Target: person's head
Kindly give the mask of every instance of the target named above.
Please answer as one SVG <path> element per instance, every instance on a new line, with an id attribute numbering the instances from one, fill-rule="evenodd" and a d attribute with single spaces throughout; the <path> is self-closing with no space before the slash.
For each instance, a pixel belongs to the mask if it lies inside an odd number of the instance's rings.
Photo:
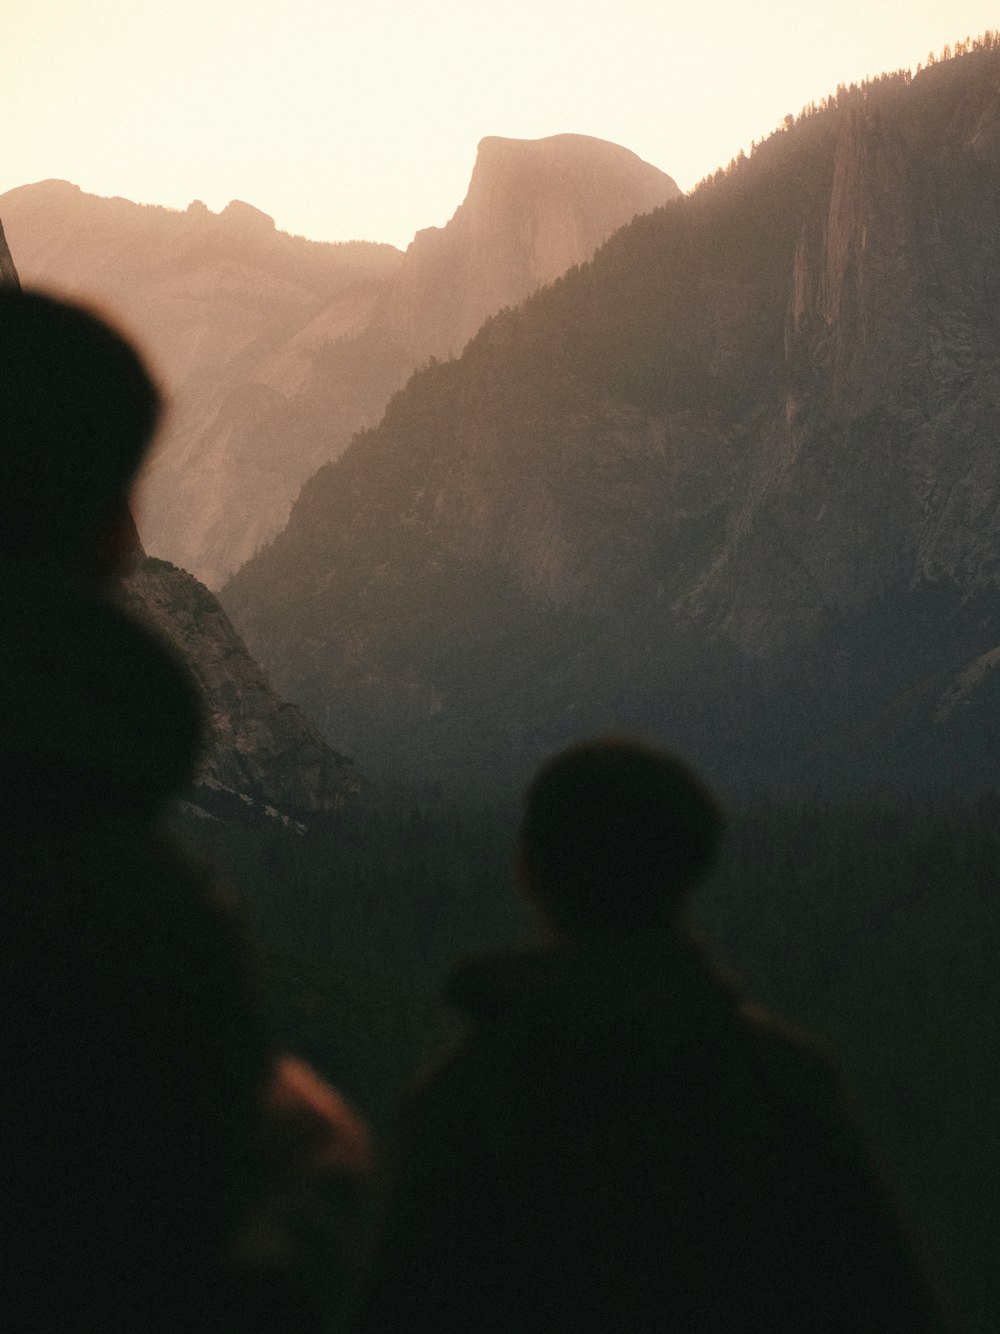
<path id="1" fill-rule="evenodd" d="M 159 418 L 162 398 L 135 349 L 104 320 L 82 308 L 38 293 L 9 288 L 0 290 L 0 497 L 0 552 L 54 560 L 76 568 L 94 567 L 96 573 L 110 573 L 119 546 L 129 538 L 127 496 Z"/>
<path id="2" fill-rule="evenodd" d="M 723 815 L 714 797 L 694 773 L 670 754 L 627 739 L 606 738 L 578 744 L 556 756 L 542 767 L 527 790 L 520 833 L 519 864 L 525 890 L 560 936 L 571 940 L 640 935 L 666 929 L 676 920 L 690 892 L 712 867 L 723 827 Z"/>

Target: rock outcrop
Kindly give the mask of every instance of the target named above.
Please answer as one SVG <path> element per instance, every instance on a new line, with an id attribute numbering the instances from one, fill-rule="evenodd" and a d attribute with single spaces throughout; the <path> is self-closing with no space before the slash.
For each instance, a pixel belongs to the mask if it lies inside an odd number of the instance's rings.
<path id="1" fill-rule="evenodd" d="M 143 345 L 171 399 L 171 412 L 147 471 L 139 517 L 145 546 L 217 583 L 280 528 L 304 478 L 335 453 L 339 430 L 352 430 L 377 414 L 383 402 L 347 404 L 345 423 L 308 401 L 291 409 L 285 400 L 300 390 L 318 348 L 332 337 L 345 337 L 366 328 L 379 292 L 403 259 L 394 247 L 362 242 L 326 245 L 276 231 L 272 219 L 246 203 L 234 200 L 217 216 L 198 201 L 180 211 L 88 195 L 66 182 L 48 181 L 15 189 L 0 197 L 0 207 L 24 282 L 96 304 L 130 330 Z"/>
<path id="2" fill-rule="evenodd" d="M 415 364 L 429 357 L 457 356 L 486 318 L 506 306 L 516 304 L 575 265 L 584 264 L 616 229 L 681 194 L 672 178 L 620 146 L 581 135 L 565 134 L 532 141 L 487 136 L 481 142 L 466 198 L 447 225 L 418 232 L 390 289 L 387 323 Z"/>
<path id="3" fill-rule="evenodd" d="M 971 783 L 995 782 L 997 657 L 1000 634 L 1000 466 L 994 440 L 1000 415 L 1000 274 L 995 257 L 1000 221 L 1000 51 L 990 42 L 922 72 L 843 91 L 694 193 L 618 230 L 591 263 L 487 323 L 458 361 L 426 368 L 391 405 L 383 422 L 306 485 L 284 534 L 223 589 L 223 602 L 278 684 L 365 763 L 413 771 L 525 772 L 549 746 L 589 729 L 641 729 L 674 742 L 715 773 L 741 781 L 875 781 L 879 776 Z"/>
<path id="4" fill-rule="evenodd" d="M 3 229 L 2 222 L 0 222 L 0 287 L 20 287 L 19 277 L 13 262 Z"/>
<path id="5" fill-rule="evenodd" d="M 215 587 L 282 529 L 301 484 L 324 463 L 338 456 L 358 430 L 376 424 L 390 396 L 428 356 L 457 353 L 486 316 L 585 260 L 613 229 L 678 193 L 672 180 L 624 149 L 577 135 L 536 141 L 484 139 L 467 199 L 447 227 L 420 233 L 404 257 L 391 247 L 358 242 L 329 246 L 277 233 L 272 218 L 237 200 L 215 216 L 198 200 L 181 212 L 89 196 L 63 181 L 41 182 L 0 196 L 25 280 L 97 302 L 137 333 L 149 351 L 174 402 L 171 416 L 147 471 L 139 514 L 144 543 L 151 552 L 170 559 Z"/>
<path id="6" fill-rule="evenodd" d="M 174 647 L 194 675 L 205 703 L 206 740 L 191 799 L 209 811 L 227 816 L 244 813 L 302 825 L 318 816 L 356 806 L 370 796 L 370 787 L 348 759 L 334 751 L 296 707 L 281 700 L 232 627 L 216 598 L 190 574 L 158 559 L 143 557 L 123 584 L 122 597 L 126 608 Z"/>
<path id="7" fill-rule="evenodd" d="M 191 797 L 211 814 L 253 816 L 298 825 L 369 799 L 372 790 L 348 759 L 334 751 L 296 707 L 282 701 L 247 651 L 215 597 L 192 576 L 166 562 L 147 557 L 135 532 L 136 567 L 121 584 L 120 597 L 127 610 L 170 644 L 187 665 L 200 689 L 205 706 L 206 738 Z M 18 275 L 0 225 L 0 286 L 19 286 Z"/>

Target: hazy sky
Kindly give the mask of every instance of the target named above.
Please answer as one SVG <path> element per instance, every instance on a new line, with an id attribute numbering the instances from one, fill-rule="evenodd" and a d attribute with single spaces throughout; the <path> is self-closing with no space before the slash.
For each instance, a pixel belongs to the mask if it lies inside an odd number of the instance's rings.
<path id="1" fill-rule="evenodd" d="M 387 240 L 404 247 L 419 227 L 444 224 L 463 198 L 479 138 L 489 134 L 529 138 L 573 131 L 619 142 L 669 173 L 685 189 L 777 126 L 781 119 L 847 81 L 924 61 L 929 50 L 1000 25 L 996 0 L 768 0 L 703 0 L 697 5 L 659 0 L 433 0 L 283 0 L 3 0 L 0 51 L 0 190 L 51 177 L 67 179 L 89 191 L 179 207 L 198 197 L 217 210 L 236 197 L 271 213 L 280 228 L 318 238 Z"/>

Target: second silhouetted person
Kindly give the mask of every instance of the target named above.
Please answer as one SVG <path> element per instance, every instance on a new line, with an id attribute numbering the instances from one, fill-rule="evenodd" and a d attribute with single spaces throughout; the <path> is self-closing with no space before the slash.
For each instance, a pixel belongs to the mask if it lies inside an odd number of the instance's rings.
<path id="1" fill-rule="evenodd" d="M 366 1315 L 366 1330 L 638 1334 L 674 1330 L 689 1334 L 776 1334 L 787 1331 L 915 1334 L 942 1328 L 877 1174 L 841 1101 L 828 1063 L 746 1002 L 712 965 L 683 924 L 687 897 L 712 866 L 723 825 L 720 810 L 702 783 L 672 756 L 629 741 L 597 741 L 563 752 L 541 770 L 527 794 L 520 843 L 521 884 L 548 928 L 550 948 L 472 963 L 452 978 L 449 996 L 469 1024 L 464 1040 L 417 1092 L 408 1111 L 393 1204 Z"/>

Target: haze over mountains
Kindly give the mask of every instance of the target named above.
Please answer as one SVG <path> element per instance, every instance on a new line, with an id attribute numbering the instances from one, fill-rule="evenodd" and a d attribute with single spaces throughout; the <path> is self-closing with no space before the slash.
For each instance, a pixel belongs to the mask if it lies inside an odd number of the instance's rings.
<path id="1" fill-rule="evenodd" d="M 677 187 L 623 149 L 570 135 L 531 144 L 484 139 L 467 199 L 447 227 L 418 234 L 407 254 L 361 243 L 330 247 L 283 236 L 249 205 L 181 213 L 86 197 L 60 182 L 25 187 L 0 198 L 9 237 L 29 236 L 36 280 L 45 266 L 132 290 L 136 317 L 172 336 L 182 402 L 147 495 L 144 531 L 180 532 L 216 580 L 276 528 L 303 475 L 369 421 L 416 361 L 453 353 L 484 312 L 500 307 L 457 359 L 426 365 L 341 455 L 308 480 L 284 530 L 222 589 L 223 604 L 278 687 L 363 767 L 412 776 L 521 777 L 547 749 L 585 731 L 630 728 L 664 737 L 725 783 L 993 782 L 1000 696 L 1000 474 L 994 444 L 1000 399 L 1000 274 L 995 257 L 1000 211 L 1000 58 L 992 37 L 924 70 L 841 91 L 707 183 L 626 225 L 586 261 L 613 219 L 604 204 L 629 192 L 628 217 Z M 516 308 L 505 308 L 567 265 L 569 272 Z"/>
<path id="2" fill-rule="evenodd" d="M 23 282 L 99 304 L 139 338 L 172 396 L 172 414 L 152 468 L 140 519 L 143 542 L 150 551 L 203 575 L 216 566 L 225 571 L 230 531 L 243 531 L 246 555 L 270 532 L 256 494 L 287 506 L 302 479 L 290 459 L 293 449 L 256 435 L 253 428 L 285 401 L 266 370 L 269 360 L 299 329 L 331 306 L 340 305 L 346 330 L 373 301 L 380 281 L 402 261 L 393 247 L 366 244 L 324 245 L 276 233 L 272 219 L 236 201 L 216 216 L 196 202 L 184 212 L 89 196 L 67 182 L 49 181 L 12 190 L 0 198 L 0 211 Z M 329 457 L 320 449 L 312 467 Z"/>
<path id="3" fill-rule="evenodd" d="M 482 139 L 466 197 L 446 227 L 419 230 L 389 291 L 386 318 L 388 328 L 414 366 L 430 357 L 457 356 L 486 318 L 506 306 L 515 304 L 574 265 L 582 264 L 619 226 L 681 194 L 672 178 L 621 146 L 581 135 L 565 134 L 534 141 L 492 137 Z"/>
<path id="4" fill-rule="evenodd" d="M 840 93 L 693 194 L 621 229 L 590 263 L 486 324 L 458 361 L 427 367 L 393 400 L 383 421 L 305 485 L 286 530 L 224 588 L 223 603 L 281 687 L 361 762 L 407 772 L 524 773 L 548 747 L 595 727 L 633 727 L 665 736 L 718 776 L 739 781 L 995 780 L 1000 649 L 1000 478 L 995 441 L 1000 409 L 1000 268 L 1000 53 L 989 39 L 960 57 Z"/>
<path id="5" fill-rule="evenodd" d="M 196 823 L 214 857 L 224 850 L 262 945 L 274 1031 L 389 1124 L 402 1084 L 438 1043 L 428 999 L 456 956 L 516 943 L 508 900 L 513 825 L 462 803 L 382 802 L 341 752 L 391 776 L 473 778 L 510 789 L 548 748 L 600 727 L 653 734 L 686 753 L 719 784 L 795 792 L 946 785 L 947 802 L 732 803 L 733 835 L 718 876 L 698 907 L 700 929 L 763 1004 L 819 1036 L 842 1063 L 917 1236 L 925 1231 L 968 1330 L 996 1331 L 996 890 L 1000 684 L 1000 416 L 1000 53 L 991 40 L 959 59 L 838 95 L 694 194 L 634 222 L 550 288 L 489 320 L 459 359 L 426 367 L 392 400 L 384 419 L 306 484 L 286 529 L 221 594 L 277 680 L 312 717 L 281 701 L 208 588 L 164 560 L 145 559 L 124 596 L 185 654 L 205 692 L 212 738 L 196 797 L 224 818 Z M 59 260 L 109 285 L 133 282 L 135 314 L 169 333 L 192 414 L 190 503 L 225 468 L 235 506 L 307 442 L 334 437 L 360 403 L 375 406 L 393 363 L 406 376 L 405 330 L 461 329 L 489 264 L 533 287 L 553 234 L 567 241 L 559 262 L 578 263 L 571 136 L 562 155 L 529 145 L 507 195 L 474 190 L 450 227 L 419 234 L 407 259 L 384 247 L 325 248 L 283 237 L 245 205 L 216 217 L 89 199 L 56 182 L 6 196 Z M 297 822 L 346 807 L 352 817 L 300 840 L 271 818 L 264 830 L 231 830 L 228 815 L 268 808 Z M 50 233 L 45 199 L 77 201 L 80 225 Z M 17 279 L 0 230 L 0 282 Z M 509 155 L 505 141 L 485 141 L 482 159 Z M 963 786 L 982 798 L 956 817 Z M 549 201 L 516 219 L 518 199 Z M 217 520 L 250 526 L 252 511 Z M 505 198 L 511 225 L 493 227 Z"/>
<path id="6" fill-rule="evenodd" d="M 575 134 L 531 142 L 493 138 L 483 140 L 466 199 L 447 226 L 420 231 L 405 255 L 389 246 L 363 242 L 328 245 L 278 233 L 271 218 L 236 200 L 216 216 L 196 201 L 184 212 L 89 196 L 63 181 L 40 182 L 0 195 L 0 210 L 24 281 L 100 302 L 140 336 L 175 400 L 173 413 L 145 482 L 139 522 L 146 547 L 216 587 L 283 526 L 302 482 L 322 464 L 340 454 L 358 428 L 376 423 L 389 397 L 427 357 L 456 355 L 487 316 L 583 261 L 616 227 L 680 193 L 674 181 L 623 148 Z"/>
<path id="7" fill-rule="evenodd" d="M 371 795 L 369 785 L 356 771 L 351 761 L 334 751 L 295 707 L 281 700 L 236 633 L 216 598 L 190 574 L 146 555 L 133 532 L 137 553 L 136 564 L 115 594 L 128 611 L 170 644 L 192 673 L 203 702 L 205 721 L 205 741 L 189 795 L 202 813 L 276 820 L 302 828 L 302 821 L 362 803 Z M 20 287 L 19 276 L 0 224 L 0 286 Z"/>

